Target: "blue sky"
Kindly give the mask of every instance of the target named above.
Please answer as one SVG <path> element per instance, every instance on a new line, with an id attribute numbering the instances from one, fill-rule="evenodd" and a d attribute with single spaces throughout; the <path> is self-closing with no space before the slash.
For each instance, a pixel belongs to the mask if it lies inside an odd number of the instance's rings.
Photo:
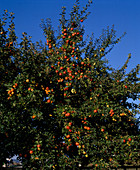
<path id="1" fill-rule="evenodd" d="M 125 31 L 127 33 L 120 43 L 116 45 L 112 51 L 107 57 L 111 65 L 115 68 L 121 67 L 126 60 L 129 53 L 133 54 L 132 55 L 127 71 L 129 71 L 133 68 L 138 64 L 140 64 L 140 24 L 139 20 L 140 16 L 140 9 L 139 11 L 140 4 L 140 0 L 93 0 L 93 3 L 89 9 L 91 13 L 88 17 L 88 19 L 83 23 L 85 27 L 85 34 L 91 35 L 92 31 L 97 39 L 101 34 L 102 30 L 110 26 L 110 27 L 114 24 L 118 37 L 122 35 Z M 59 15 L 61 12 L 61 7 L 66 6 L 68 14 L 76 0 L 2 0 L 0 7 L 0 16 L 6 8 L 10 12 L 15 12 L 15 18 L 16 32 L 18 37 L 21 37 L 22 32 L 27 32 L 31 36 L 33 41 L 45 40 L 43 33 L 39 25 L 41 23 L 41 19 L 52 18 L 52 23 L 55 29 L 56 29 L 59 23 Z M 85 6 L 87 0 L 80 0 L 81 7 Z"/>

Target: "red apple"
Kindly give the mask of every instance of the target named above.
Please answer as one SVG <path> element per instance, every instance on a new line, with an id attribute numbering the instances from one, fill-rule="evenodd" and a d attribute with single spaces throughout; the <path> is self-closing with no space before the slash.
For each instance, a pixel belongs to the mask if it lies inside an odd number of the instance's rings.
<path id="1" fill-rule="evenodd" d="M 27 155 L 27 154 L 25 154 L 24 156 L 26 159 Z"/>
<path id="2" fill-rule="evenodd" d="M 94 110 L 94 113 L 97 113 L 97 110 Z"/>
<path id="3" fill-rule="evenodd" d="M 72 122 L 69 122 L 70 127 L 72 124 Z"/>
<path id="4" fill-rule="evenodd" d="M 51 102 L 49 98 L 47 101 L 47 103 L 50 103 Z"/>
<path id="5" fill-rule="evenodd" d="M 128 137 L 128 141 L 131 141 L 133 139 L 129 138 Z"/>
<path id="6" fill-rule="evenodd" d="M 30 150 L 30 154 L 33 154 L 33 152 L 34 151 Z"/>
<path id="7" fill-rule="evenodd" d="M 77 146 L 80 144 L 77 142 L 74 144 Z"/>
<path id="8" fill-rule="evenodd" d="M 68 77 L 65 77 L 65 80 L 68 80 Z"/>
<path id="9" fill-rule="evenodd" d="M 63 67 L 60 67 L 60 70 L 63 70 Z"/>
<path id="10" fill-rule="evenodd" d="M 42 146 L 39 144 L 36 146 L 39 148 Z"/>
<path id="11" fill-rule="evenodd" d="M 65 116 L 68 116 L 66 117 L 70 116 L 70 113 L 66 113 Z"/>
<path id="12" fill-rule="evenodd" d="M 70 129 L 70 127 L 68 126 L 66 126 L 66 129 Z"/>
<path id="13" fill-rule="evenodd" d="M 66 40 L 66 43 L 70 42 L 68 41 L 70 40 Z"/>
<path id="14" fill-rule="evenodd" d="M 19 157 L 22 157 L 22 154 L 20 152 Z"/>
<path id="15" fill-rule="evenodd" d="M 101 129 L 102 132 L 104 132 L 104 129 Z"/>

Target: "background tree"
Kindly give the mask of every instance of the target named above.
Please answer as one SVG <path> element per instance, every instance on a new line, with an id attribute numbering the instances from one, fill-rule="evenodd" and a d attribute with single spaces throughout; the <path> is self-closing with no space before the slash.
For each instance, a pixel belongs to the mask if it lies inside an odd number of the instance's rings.
<path id="1" fill-rule="evenodd" d="M 0 123 L 1 121 L 0 130 L 0 154 L 1 152 L 0 160 L 0 164 L 4 161 L 6 157 L 12 156 L 14 154 L 11 147 L 12 144 L 11 139 L 8 132 L 11 130 L 11 126 L 9 126 L 10 122 L 11 122 L 9 113 L 6 111 L 11 108 L 9 100 L 7 100 L 8 96 L 7 91 L 7 84 L 12 83 L 15 77 L 18 73 L 17 74 L 17 69 L 13 60 L 13 56 L 16 52 L 16 50 L 14 46 L 16 39 L 14 27 L 15 27 L 13 20 L 14 18 L 13 13 L 9 13 L 9 15 L 8 16 L 7 10 L 5 10 L 3 16 L 0 20 Z M 11 89 L 10 94 L 11 95 L 14 93 Z M 9 20 L 9 24 L 8 22 Z"/>
<path id="2" fill-rule="evenodd" d="M 60 21 L 59 32 L 53 30 L 50 20 L 42 21 L 41 26 L 44 32 L 46 39 L 45 46 L 42 42 L 32 43 L 31 38 L 24 32 L 21 42 L 16 44 L 12 43 L 12 47 L 8 45 L 8 54 L 11 47 L 15 52 L 11 55 L 5 54 L 6 67 L 2 62 L 1 67 L 5 66 L 4 69 L 11 70 L 9 74 L 2 73 L 3 76 L 1 92 L 1 114 L 0 118 L 2 135 L 6 132 L 7 139 L 4 135 L 6 150 L 2 149 L 4 143 L 1 141 L 1 150 L 4 159 L 9 155 L 18 154 L 22 158 L 23 165 L 26 169 L 35 168 L 54 168 L 59 169 L 68 167 L 81 168 L 90 164 L 98 169 L 121 165 L 138 160 L 139 144 L 140 134 L 135 116 L 138 112 L 138 104 L 129 103 L 128 99 L 138 100 L 139 96 L 139 91 L 140 87 L 138 75 L 140 69 L 139 65 L 127 74 L 125 70 L 131 56 L 129 53 L 128 59 L 121 69 L 115 69 L 110 67 L 105 57 L 121 39 L 116 37 L 114 28 L 107 28 L 97 40 L 92 36 L 88 39 L 84 41 L 84 30 L 83 23 L 89 13 L 86 12 L 92 1 L 87 2 L 87 6 L 80 11 L 79 0 L 73 7 L 68 20 L 65 18 L 66 10 L 63 6 Z M 3 32 L 1 35 L 1 43 L 8 40 L 3 38 Z M 9 59 L 15 67 L 10 69 Z M 15 38 L 15 34 L 11 34 L 11 38 Z M 1 48 L 6 48 L 5 42 Z M 14 43 L 13 39 L 9 41 Z M 4 29 L 2 24 L 1 29 Z"/>

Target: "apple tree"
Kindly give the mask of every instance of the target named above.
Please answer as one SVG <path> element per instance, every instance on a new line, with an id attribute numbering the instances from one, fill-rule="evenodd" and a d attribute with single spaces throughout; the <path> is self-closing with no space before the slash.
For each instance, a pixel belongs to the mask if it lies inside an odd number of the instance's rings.
<path id="1" fill-rule="evenodd" d="M 121 39 L 122 37 L 116 38 L 116 32 L 113 27 L 105 29 L 101 36 L 95 40 L 93 36 L 87 39 L 84 38 L 84 29 L 83 24 L 88 15 L 87 9 L 93 1 L 89 1 L 85 7 L 80 11 L 79 1 L 77 0 L 70 13 L 69 19 L 66 19 L 66 7 L 62 8 L 60 23 L 58 30 L 54 31 L 50 19 L 42 21 L 41 25 L 46 39 L 45 45 L 41 42 L 33 43 L 30 37 L 24 32 L 20 43 L 15 44 L 14 48 L 15 52 L 9 58 L 14 66 L 8 75 L 4 72 L 3 84 L 1 94 L 3 97 L 1 102 L 2 110 L 0 122 L 5 132 L 9 131 L 10 138 L 4 138 L 8 145 L 14 148 L 7 152 L 18 154 L 23 163 L 23 167 L 27 169 L 52 168 L 56 169 L 67 168 L 75 168 L 79 169 L 87 166 L 91 166 L 97 169 L 115 167 L 126 164 L 133 163 L 139 159 L 139 145 L 140 135 L 138 125 L 138 121 L 134 116 L 139 113 L 139 105 L 129 102 L 128 99 L 136 100 L 140 98 L 140 86 L 138 74 L 139 74 L 140 66 L 138 65 L 128 73 L 125 72 L 131 57 L 129 53 L 128 58 L 122 67 L 118 69 L 112 68 L 105 57 Z M 7 63 L 4 69 L 10 69 L 9 60 L 5 58 Z M 2 62 L 1 66 L 5 65 Z M 6 107 L 8 102 L 9 107 Z M 8 123 L 5 123 L 6 119 Z"/>

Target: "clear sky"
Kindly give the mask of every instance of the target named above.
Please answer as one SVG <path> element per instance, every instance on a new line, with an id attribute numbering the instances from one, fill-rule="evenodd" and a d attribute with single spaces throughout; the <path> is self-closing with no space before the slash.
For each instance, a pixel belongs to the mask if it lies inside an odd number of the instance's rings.
<path id="1" fill-rule="evenodd" d="M 92 31 L 97 39 L 100 34 L 101 34 L 102 30 L 109 26 L 111 27 L 114 23 L 118 38 L 125 32 L 127 33 L 126 35 L 119 44 L 117 44 L 107 57 L 109 59 L 110 63 L 113 67 L 117 68 L 123 65 L 126 60 L 129 53 L 133 54 L 132 55 L 127 71 L 129 71 L 138 64 L 140 64 L 140 42 L 139 44 L 140 38 L 140 0 L 93 0 L 93 3 L 89 9 L 91 13 L 86 21 L 83 23 L 85 27 L 86 32 L 84 33 L 91 35 Z M 61 12 L 61 7 L 66 6 L 68 14 L 76 0 L 0 0 L 0 16 L 6 8 L 10 12 L 14 12 L 15 16 L 16 32 L 18 37 L 21 37 L 22 32 L 27 32 L 31 36 L 33 41 L 45 40 L 43 33 L 39 25 L 41 23 L 41 19 L 51 18 L 55 29 L 59 23 L 58 19 Z M 88 0 L 80 0 L 81 7 L 85 6 Z"/>

